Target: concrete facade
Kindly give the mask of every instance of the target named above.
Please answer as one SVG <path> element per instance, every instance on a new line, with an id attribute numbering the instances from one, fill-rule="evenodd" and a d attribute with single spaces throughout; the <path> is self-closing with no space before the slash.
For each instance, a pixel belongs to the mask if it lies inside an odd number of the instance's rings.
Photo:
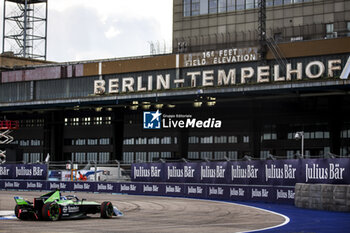
<path id="1" fill-rule="evenodd" d="M 173 52 L 200 51 L 211 49 L 226 48 L 232 46 L 238 47 L 256 45 L 258 38 L 258 8 L 229 11 L 223 13 L 201 14 L 194 16 L 184 16 L 184 0 L 173 0 Z M 343 0 L 309 0 L 304 2 L 266 7 L 266 22 L 267 38 L 272 38 L 278 42 L 288 42 L 298 40 L 309 40 L 325 38 L 332 38 L 348 36 L 350 32 L 349 24 L 350 20 L 350 2 Z M 181 48 L 181 43 L 186 43 L 186 49 Z M 334 24 L 329 26 L 329 31 L 327 34 L 327 24 Z"/>

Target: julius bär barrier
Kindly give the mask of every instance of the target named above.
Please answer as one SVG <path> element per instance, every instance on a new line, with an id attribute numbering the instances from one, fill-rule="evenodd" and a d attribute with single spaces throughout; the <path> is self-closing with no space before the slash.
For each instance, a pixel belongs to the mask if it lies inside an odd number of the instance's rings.
<path id="1" fill-rule="evenodd" d="M 293 204 L 295 196 L 295 183 L 349 185 L 350 179 L 349 169 L 350 165 L 350 158 L 339 158 L 335 159 L 305 159 L 283 160 L 247 161 L 215 162 L 147 163 L 132 164 L 132 182 L 74 182 L 50 181 L 46 180 L 47 169 L 46 165 L 0 165 L 0 189 L 5 190 L 50 190 L 59 189 L 63 191 L 95 192 L 128 194 L 184 197 L 231 201 L 252 201 L 278 203 Z"/>

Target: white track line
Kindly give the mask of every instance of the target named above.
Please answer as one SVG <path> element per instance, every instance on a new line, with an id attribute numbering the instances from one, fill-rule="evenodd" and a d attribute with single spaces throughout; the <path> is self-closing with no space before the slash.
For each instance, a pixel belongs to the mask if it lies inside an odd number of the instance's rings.
<path id="1" fill-rule="evenodd" d="M 253 230 L 240 232 L 240 233 L 244 233 L 260 231 L 272 229 L 280 227 L 285 225 L 289 223 L 290 222 L 290 218 L 282 214 L 272 211 L 264 209 L 261 208 L 248 205 L 235 203 L 233 202 L 226 201 L 214 200 L 200 199 L 198 200 L 202 200 L 214 202 L 225 203 L 241 206 L 248 207 L 260 210 L 277 215 L 282 217 L 286 220 L 284 222 L 278 225 L 270 227 Z M 191 197 L 190 199 L 192 199 Z"/>

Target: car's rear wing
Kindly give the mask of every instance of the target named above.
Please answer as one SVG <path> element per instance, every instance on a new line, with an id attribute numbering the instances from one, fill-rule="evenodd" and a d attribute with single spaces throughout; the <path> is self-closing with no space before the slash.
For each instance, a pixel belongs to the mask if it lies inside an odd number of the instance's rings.
<path id="1" fill-rule="evenodd" d="M 39 197 L 44 200 L 44 204 L 51 202 L 58 201 L 60 200 L 61 196 L 60 191 L 59 190 L 53 191 L 48 193 L 41 196 Z"/>
<path id="2" fill-rule="evenodd" d="M 15 196 L 14 199 L 17 205 L 29 205 L 29 204 L 24 198 L 17 196 Z"/>

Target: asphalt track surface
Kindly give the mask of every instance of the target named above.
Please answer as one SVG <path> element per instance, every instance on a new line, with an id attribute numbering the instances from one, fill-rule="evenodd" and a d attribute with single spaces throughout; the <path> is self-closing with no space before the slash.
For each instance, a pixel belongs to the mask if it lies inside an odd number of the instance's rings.
<path id="1" fill-rule="evenodd" d="M 75 193 L 78 197 L 97 202 L 110 201 L 124 213 L 124 216 L 111 219 L 101 219 L 99 214 L 93 215 L 89 218 L 76 220 L 64 220 L 55 222 L 41 221 L 22 221 L 17 219 L 7 220 L 0 220 L 0 232 L 34 232 L 38 233 L 45 232 L 124 232 L 245 232 L 274 227 L 285 223 L 286 219 L 281 215 L 252 207 L 230 203 L 191 199 L 148 196 L 115 195 L 104 194 Z M 20 196 L 32 201 L 34 197 L 40 196 L 44 192 L 30 192 L 0 191 L 0 211 L 9 210 L 13 210 L 15 205 L 14 196 Z"/>

